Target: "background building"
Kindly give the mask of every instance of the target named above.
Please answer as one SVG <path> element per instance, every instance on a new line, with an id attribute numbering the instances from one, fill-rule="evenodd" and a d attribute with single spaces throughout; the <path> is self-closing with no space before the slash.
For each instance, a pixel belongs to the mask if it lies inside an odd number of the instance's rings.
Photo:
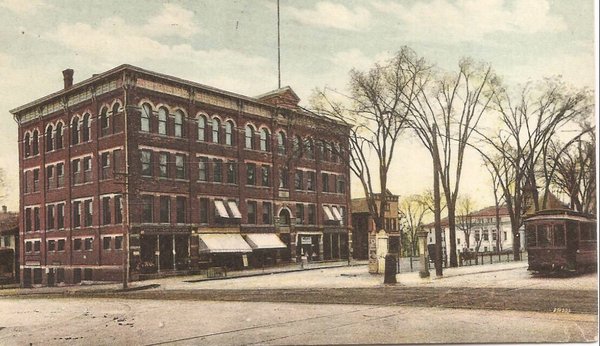
<path id="1" fill-rule="evenodd" d="M 8 212 L 8 211 L 6 206 L 2 206 L 2 210 L 0 213 L 0 284 L 18 282 L 19 276 L 19 232 L 18 213 Z"/>
<path id="2" fill-rule="evenodd" d="M 368 206 L 366 198 L 352 199 L 352 240 L 353 258 L 363 260 L 368 259 L 368 233 L 377 231 L 375 228 L 375 223 L 369 212 Z M 400 237 L 399 212 L 398 206 L 399 196 L 393 194 L 387 189 L 386 198 L 384 228 L 388 235 L 388 252 L 395 254 L 399 254 L 400 248 Z M 374 194 L 378 206 L 381 199 L 381 194 Z"/>
<path id="3" fill-rule="evenodd" d="M 23 285 L 37 284 L 76 283 L 83 281 L 120 280 L 127 268 L 133 280 L 143 275 L 179 271 L 191 271 L 210 266 L 224 266 L 240 268 L 295 260 L 305 253 L 310 260 L 346 259 L 349 245 L 349 182 L 347 128 L 332 120 L 314 115 L 298 106 L 299 99 L 289 86 L 257 97 L 247 97 L 127 65 L 123 65 L 73 85 L 73 70 L 64 70 L 64 89 L 11 111 L 19 125 L 20 206 L 23 217 L 20 226 Z"/>

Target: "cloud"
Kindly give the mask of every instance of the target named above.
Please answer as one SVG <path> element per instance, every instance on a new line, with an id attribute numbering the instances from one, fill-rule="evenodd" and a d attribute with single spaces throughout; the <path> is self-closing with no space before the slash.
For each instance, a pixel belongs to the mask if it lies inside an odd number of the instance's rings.
<path id="1" fill-rule="evenodd" d="M 47 9 L 53 6 L 42 0 L 29 0 L 25 1 L 21 0 L 0 0 L 0 8 L 4 8 L 9 10 L 16 14 L 23 15 L 29 15 L 34 14 L 41 10 Z"/>
<path id="2" fill-rule="evenodd" d="M 549 13 L 550 6 L 547 0 L 517 0 L 509 6 L 505 0 L 459 0 L 455 1 L 445 0 L 434 0 L 426 2 L 418 1 L 411 5 L 388 1 L 373 2 L 373 6 L 378 10 L 385 13 L 390 13 L 400 19 L 400 25 L 409 37 L 441 41 L 459 42 L 464 41 L 480 41 L 490 34 L 501 33 L 531 34 L 545 32 L 558 32 L 566 30 L 567 26 L 563 18 Z"/>
<path id="3" fill-rule="evenodd" d="M 150 36 L 156 37 L 177 36 L 187 38 L 200 31 L 194 20 L 194 12 L 183 8 L 175 4 L 165 3 L 163 7 L 162 11 L 157 15 L 149 19 L 147 24 L 142 29 Z"/>
<path id="4" fill-rule="evenodd" d="M 371 18 L 371 12 L 364 7 L 358 6 L 352 9 L 343 5 L 324 1 L 316 3 L 315 7 L 311 9 L 303 9 L 291 6 L 284 6 L 282 9 L 282 16 L 289 17 L 301 24 L 317 27 L 356 31 L 363 29 L 369 26 Z"/>

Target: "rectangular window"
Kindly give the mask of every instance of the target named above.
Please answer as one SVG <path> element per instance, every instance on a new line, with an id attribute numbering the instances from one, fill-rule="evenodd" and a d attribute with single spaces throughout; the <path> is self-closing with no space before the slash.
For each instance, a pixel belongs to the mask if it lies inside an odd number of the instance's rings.
<path id="1" fill-rule="evenodd" d="M 246 166 L 247 180 L 246 184 L 249 185 L 255 185 L 256 183 L 255 173 L 256 165 L 253 163 L 247 163 Z"/>
<path id="2" fill-rule="evenodd" d="M 111 224 L 111 214 L 110 201 L 110 197 L 103 197 L 102 200 L 102 224 L 105 225 Z"/>
<path id="3" fill-rule="evenodd" d="M 39 169 L 34 169 L 33 172 L 33 191 L 35 192 L 39 191 Z"/>
<path id="4" fill-rule="evenodd" d="M 160 153 L 159 156 L 159 177 L 164 178 L 168 178 L 168 153 Z"/>
<path id="5" fill-rule="evenodd" d="M 33 212 L 34 210 L 34 231 L 39 231 L 40 229 L 40 208 L 38 207 L 34 207 Z"/>
<path id="6" fill-rule="evenodd" d="M 64 228 L 64 224 L 65 212 L 64 210 L 65 204 L 63 203 L 56 205 L 57 213 L 56 211 L 57 217 L 56 216 L 57 222 L 57 227 L 58 229 L 62 229 Z"/>
<path id="7" fill-rule="evenodd" d="M 307 171 L 307 176 L 306 189 L 310 191 L 314 191 L 315 189 L 315 172 L 311 171 L 309 171 L 308 173 Z"/>
<path id="8" fill-rule="evenodd" d="M 115 239 L 115 244 L 114 246 L 115 250 L 121 250 L 123 246 L 123 236 L 116 236 Z"/>
<path id="9" fill-rule="evenodd" d="M 32 242 L 28 241 L 26 242 L 25 243 L 25 252 L 27 253 L 31 253 L 33 248 L 33 246 Z"/>
<path id="10" fill-rule="evenodd" d="M 122 204 L 123 200 L 121 196 L 118 195 L 114 197 L 114 210 L 115 224 L 121 224 L 123 221 L 123 208 Z"/>
<path id="11" fill-rule="evenodd" d="M 25 211 L 25 232 L 29 232 L 32 231 L 32 221 L 31 223 L 32 217 L 32 212 L 31 208 L 26 208 Z"/>
<path id="12" fill-rule="evenodd" d="M 110 152 L 103 152 L 101 155 L 101 179 L 109 179 L 110 177 Z"/>
<path id="13" fill-rule="evenodd" d="M 85 214 L 84 221 L 84 226 L 92 226 L 92 221 L 93 209 L 92 200 L 85 200 L 84 203 L 84 210 Z"/>
<path id="14" fill-rule="evenodd" d="M 93 238 L 85 238 L 84 247 L 85 250 L 90 251 L 93 249 Z"/>
<path id="15" fill-rule="evenodd" d="M 48 249 L 46 250 L 51 251 L 55 251 L 56 249 L 56 241 L 54 240 L 48 240 L 47 245 Z"/>
<path id="16" fill-rule="evenodd" d="M 199 201 L 199 213 L 200 219 L 199 217 L 199 222 L 204 224 L 208 223 L 209 202 L 210 201 L 206 198 L 201 198 Z"/>
<path id="17" fill-rule="evenodd" d="M 65 241 L 66 243 L 65 239 L 59 239 L 57 242 L 57 251 L 64 251 L 65 247 Z"/>
<path id="18" fill-rule="evenodd" d="M 78 251 L 82 250 L 82 243 L 83 243 L 81 238 L 77 238 L 73 240 L 73 248 Z"/>
<path id="19" fill-rule="evenodd" d="M 341 176 L 339 176 L 338 175 L 336 183 L 337 181 L 336 191 L 337 193 L 344 194 L 346 189 L 345 179 Z"/>
<path id="20" fill-rule="evenodd" d="M 322 191 L 325 192 L 329 192 L 329 174 L 327 173 L 322 173 Z"/>
<path id="21" fill-rule="evenodd" d="M 33 249 L 35 253 L 39 253 L 41 249 L 41 242 L 40 240 L 36 240 L 33 245 Z"/>
<path id="22" fill-rule="evenodd" d="M 261 178 L 262 186 L 269 187 L 271 186 L 271 176 L 270 172 L 271 172 L 270 166 L 266 165 L 263 165 L 261 168 Z"/>
<path id="23" fill-rule="evenodd" d="M 256 224 L 257 218 L 256 212 L 257 206 L 257 202 L 253 201 L 248 201 L 247 204 L 247 223 L 250 224 Z"/>
<path id="24" fill-rule="evenodd" d="M 22 178 L 23 183 L 24 193 L 28 193 L 31 192 L 30 189 L 29 176 L 30 178 L 30 171 L 25 171 L 23 174 L 23 180 Z"/>
<path id="25" fill-rule="evenodd" d="M 153 196 L 143 196 L 142 199 L 142 222 L 145 223 L 152 223 L 153 221 Z"/>
<path id="26" fill-rule="evenodd" d="M 53 205 L 49 205 L 47 206 L 46 207 L 46 217 L 47 215 L 46 229 L 54 229 L 55 227 L 55 206 Z"/>
<path id="27" fill-rule="evenodd" d="M 83 175 L 84 183 L 86 182 L 90 182 L 92 179 L 92 158 L 90 157 L 85 157 L 83 160 L 83 166 L 84 170 Z"/>
<path id="28" fill-rule="evenodd" d="M 229 161 L 226 166 L 227 174 L 227 183 L 232 184 L 238 183 L 237 182 L 237 176 L 236 172 L 237 172 L 235 164 L 235 162 L 231 161 Z"/>
<path id="29" fill-rule="evenodd" d="M 178 154 L 175 156 L 176 172 L 176 178 L 179 179 L 184 179 L 186 178 L 185 169 L 185 155 Z"/>
<path id="30" fill-rule="evenodd" d="M 223 176 L 222 178 L 223 164 L 223 160 L 219 159 L 213 159 L 213 165 L 214 169 L 213 180 L 215 182 L 222 182 Z"/>
<path id="31" fill-rule="evenodd" d="M 198 169 L 199 167 L 198 180 L 201 181 L 207 181 L 208 177 L 207 172 L 207 166 L 208 158 L 204 157 L 199 157 L 198 160 Z"/>
<path id="32" fill-rule="evenodd" d="M 152 152 L 148 150 L 142 150 L 141 153 L 141 175 L 146 176 L 152 176 Z"/>
<path id="33" fill-rule="evenodd" d="M 81 182 L 81 174 L 80 159 L 79 159 L 72 160 L 71 165 L 72 184 L 80 184 Z"/>
<path id="34" fill-rule="evenodd" d="M 103 250 L 110 250 L 111 248 L 111 237 L 103 237 Z"/>
<path id="35" fill-rule="evenodd" d="M 160 199 L 160 222 L 163 223 L 169 223 L 170 221 L 170 197 L 168 196 L 161 196 Z"/>
<path id="36" fill-rule="evenodd" d="M 65 187 L 64 186 L 64 163 L 58 163 L 56 166 L 56 174 L 57 188 Z"/>
<path id="37" fill-rule="evenodd" d="M 281 168 L 279 171 L 279 188 L 284 189 L 288 189 L 289 187 L 288 178 L 289 174 L 287 169 Z"/>
<path id="38" fill-rule="evenodd" d="M 52 165 L 46 167 L 46 190 L 49 190 L 55 188 L 54 179 L 54 168 L 56 168 Z"/>
<path id="39" fill-rule="evenodd" d="M 476 242 L 479 242 L 480 238 L 480 234 L 479 230 L 476 230 L 474 234 L 474 238 Z"/>
<path id="40" fill-rule="evenodd" d="M 300 203 L 296 204 L 296 209 L 295 214 L 296 220 L 296 224 L 303 224 L 304 222 L 304 204 Z"/>
<path id="41" fill-rule="evenodd" d="M 120 149 L 117 149 L 113 150 L 113 173 L 122 173 L 122 150 Z"/>
<path id="42" fill-rule="evenodd" d="M 302 190 L 303 188 L 303 172 L 299 170 L 296 170 L 295 173 L 294 181 L 294 185 L 296 190 Z"/>
<path id="43" fill-rule="evenodd" d="M 177 207 L 176 214 L 177 212 L 176 221 L 178 223 L 185 223 L 186 221 L 186 198 L 184 197 L 177 197 L 176 200 L 176 209 Z"/>
<path id="44" fill-rule="evenodd" d="M 489 234 L 487 230 L 483 230 L 482 234 L 483 236 L 483 240 L 485 241 L 489 241 Z"/>
<path id="45" fill-rule="evenodd" d="M 308 224 L 313 225 L 317 224 L 316 223 L 316 206 L 313 204 L 309 204 L 308 207 Z"/>
<path id="46" fill-rule="evenodd" d="M 272 224 L 272 204 L 269 202 L 263 202 L 262 205 L 262 223 L 265 224 Z"/>

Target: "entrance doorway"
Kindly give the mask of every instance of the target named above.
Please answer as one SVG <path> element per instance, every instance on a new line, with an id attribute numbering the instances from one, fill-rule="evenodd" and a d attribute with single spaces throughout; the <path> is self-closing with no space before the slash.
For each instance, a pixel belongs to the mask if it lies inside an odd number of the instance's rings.
<path id="1" fill-rule="evenodd" d="M 174 270 L 173 239 L 174 235 L 159 235 L 159 255 L 160 271 L 167 270 Z"/>

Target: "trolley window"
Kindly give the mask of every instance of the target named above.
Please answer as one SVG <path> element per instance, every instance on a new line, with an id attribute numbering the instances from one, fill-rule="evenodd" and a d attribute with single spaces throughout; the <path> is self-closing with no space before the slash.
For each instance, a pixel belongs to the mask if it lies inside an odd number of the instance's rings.
<path id="1" fill-rule="evenodd" d="M 548 225 L 538 225 L 537 230 L 537 240 L 538 246 L 543 247 L 547 246 L 551 243 L 550 239 L 550 235 L 548 231 Z"/>
<path id="2" fill-rule="evenodd" d="M 556 246 L 565 246 L 565 232 L 564 225 L 562 224 L 554 224 L 554 230 L 553 235 L 554 235 L 553 239 L 554 241 L 553 245 Z"/>
<path id="3" fill-rule="evenodd" d="M 533 247 L 537 246 L 536 239 L 536 229 L 535 225 L 528 225 L 526 228 L 527 243 L 529 247 Z"/>
<path id="4" fill-rule="evenodd" d="M 595 229 L 593 229 L 592 224 L 586 223 L 581 223 L 580 227 L 580 240 L 584 241 L 595 240 L 596 236 Z"/>

